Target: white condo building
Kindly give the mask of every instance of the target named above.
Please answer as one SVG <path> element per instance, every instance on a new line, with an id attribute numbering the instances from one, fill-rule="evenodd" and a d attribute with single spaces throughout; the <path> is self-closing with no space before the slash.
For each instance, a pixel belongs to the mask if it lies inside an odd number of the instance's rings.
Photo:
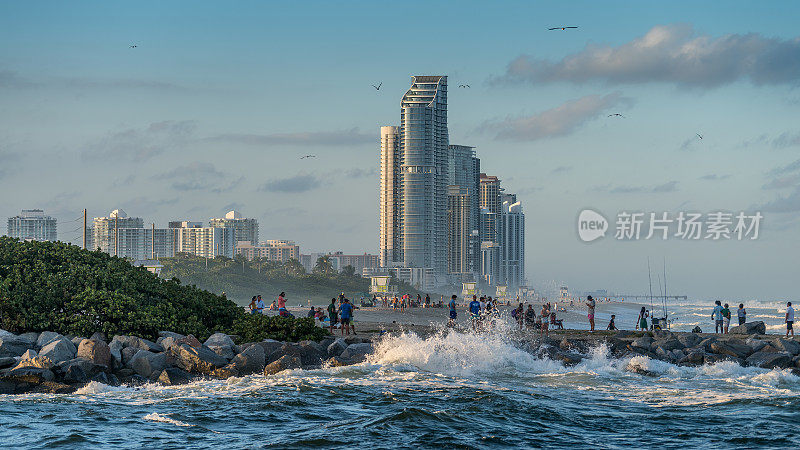
<path id="1" fill-rule="evenodd" d="M 16 238 L 23 240 L 50 241 L 57 241 L 57 222 L 55 218 L 45 215 L 42 209 L 32 209 L 30 210 L 22 210 L 20 215 L 8 218 L 7 227 L 7 234 L 9 237 Z"/>
<path id="2" fill-rule="evenodd" d="M 241 242 L 245 242 L 255 243 L 259 242 L 259 225 L 257 220 L 253 218 L 244 218 L 240 212 L 233 210 L 226 213 L 225 218 L 218 218 L 210 219 L 209 224 L 210 227 L 225 228 L 229 228 L 233 229 L 234 235 L 234 239 L 237 243 Z"/>

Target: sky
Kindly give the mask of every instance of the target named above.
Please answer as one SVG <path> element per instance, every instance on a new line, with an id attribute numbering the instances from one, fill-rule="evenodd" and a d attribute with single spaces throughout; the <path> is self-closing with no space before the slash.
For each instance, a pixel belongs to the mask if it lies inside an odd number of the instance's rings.
<path id="1" fill-rule="evenodd" d="M 526 261 L 529 284 L 541 290 L 564 284 L 575 290 L 606 289 L 620 293 L 643 294 L 649 289 L 647 259 L 659 274 L 665 261 L 669 292 L 704 299 L 799 300 L 794 284 L 800 262 L 800 33 L 796 25 L 798 2 L 564 2 L 327 1 L 269 2 L 146 1 L 134 2 L 0 2 L 0 217 L 15 216 L 21 209 L 40 208 L 59 219 L 59 239 L 78 243 L 80 214 L 85 207 L 92 218 L 119 208 L 163 228 L 169 220 L 207 221 L 233 208 L 259 220 L 261 239 L 295 239 L 303 253 L 341 250 L 347 253 L 377 252 L 379 126 L 399 125 L 399 104 L 414 75 L 448 75 L 450 143 L 475 146 L 484 172 L 498 176 L 507 192 L 516 192 L 526 214 Z M 621 211 L 677 215 L 680 211 L 762 213 L 758 240 L 614 239 L 614 222 Z M 586 207 L 601 213 L 613 228 L 605 237 L 586 244 L 578 238 L 577 216 Z M 568 30 L 547 30 L 559 26 L 579 26 Z"/>

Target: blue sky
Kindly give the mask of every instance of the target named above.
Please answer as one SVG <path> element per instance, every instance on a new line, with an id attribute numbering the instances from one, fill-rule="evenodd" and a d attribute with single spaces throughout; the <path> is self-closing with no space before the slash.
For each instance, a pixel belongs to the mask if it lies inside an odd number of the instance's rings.
<path id="1" fill-rule="evenodd" d="M 800 33 L 795 26 L 800 7 L 796 2 L 662 2 L 367 2 L 142 2 L 127 4 L 107 2 L 0 2 L 0 217 L 12 216 L 24 208 L 42 207 L 63 221 L 62 239 L 79 238 L 72 221 L 85 206 L 94 217 L 118 208 L 162 226 L 170 219 L 207 220 L 233 207 L 260 220 L 262 238 L 295 239 L 304 251 L 377 251 L 378 127 L 399 122 L 399 101 L 414 74 L 446 74 L 450 81 L 449 111 L 450 143 L 476 146 L 485 172 L 499 176 L 508 191 L 519 192 L 527 217 L 527 276 L 536 287 L 565 283 L 580 289 L 608 288 L 620 292 L 643 292 L 647 287 L 646 258 L 667 258 L 671 289 L 697 297 L 797 299 L 792 286 L 800 260 L 800 120 Z M 761 238 L 753 242 L 599 241 L 588 245 L 577 240 L 575 219 L 585 206 L 601 211 L 612 220 L 618 211 L 763 211 Z M 546 31 L 558 25 L 578 25 L 578 31 Z M 379 92 L 369 85 L 384 82 Z"/>

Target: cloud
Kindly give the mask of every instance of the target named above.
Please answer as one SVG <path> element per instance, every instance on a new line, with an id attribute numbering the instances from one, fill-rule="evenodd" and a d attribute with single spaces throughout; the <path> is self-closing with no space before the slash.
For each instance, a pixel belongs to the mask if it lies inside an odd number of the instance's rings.
<path id="1" fill-rule="evenodd" d="M 762 189 L 768 190 L 775 189 L 781 189 L 793 187 L 797 186 L 800 181 L 800 174 L 793 174 L 789 175 L 776 177 L 772 179 L 768 182 L 762 186 Z"/>
<path id="2" fill-rule="evenodd" d="M 698 33 L 689 25 L 672 24 L 655 26 L 644 35 L 618 46 L 588 45 L 582 50 L 555 62 L 537 59 L 528 55 L 519 56 L 508 64 L 506 73 L 491 81 L 502 84 L 570 82 L 577 84 L 597 81 L 610 84 L 666 83 L 684 87 L 715 87 L 746 79 L 755 85 L 797 84 L 800 80 L 800 38 L 789 39 L 767 38 L 757 33 L 727 34 L 716 38 Z"/>
<path id="3" fill-rule="evenodd" d="M 175 190 L 180 191 L 207 191 L 217 193 L 227 192 L 233 189 L 244 181 L 244 176 L 237 177 L 216 169 L 213 164 L 204 162 L 194 162 L 187 165 L 177 167 L 167 172 L 151 177 L 153 179 L 163 179 L 171 182 L 170 186 Z"/>
<path id="4" fill-rule="evenodd" d="M 357 127 L 346 130 L 323 132 L 307 132 L 264 134 L 223 134 L 207 138 L 208 141 L 234 143 L 262 146 L 273 145 L 306 146 L 340 146 L 357 145 L 367 143 L 376 143 L 379 137 L 375 134 L 362 134 Z"/>
<path id="5" fill-rule="evenodd" d="M 769 174 L 774 175 L 780 175 L 800 171 L 800 159 L 799 159 L 785 165 L 777 167 L 771 170 L 770 170 Z"/>
<path id="6" fill-rule="evenodd" d="M 729 174 L 722 175 L 716 174 L 708 174 L 703 176 L 699 177 L 700 180 L 713 181 L 719 181 L 727 179 L 731 177 L 731 175 Z"/>
<path id="7" fill-rule="evenodd" d="M 162 121 L 152 123 L 142 128 L 130 128 L 120 131 L 111 133 L 104 137 L 89 143 L 86 148 L 81 154 L 82 159 L 87 162 L 96 161 L 106 162 L 110 161 L 143 162 L 174 148 L 187 144 L 193 137 L 197 124 L 193 121 Z"/>
<path id="8" fill-rule="evenodd" d="M 775 148 L 783 148 L 796 146 L 800 146 L 800 133 L 793 133 L 785 132 L 772 140 L 772 146 Z"/>
<path id="9" fill-rule="evenodd" d="M 551 174 L 555 174 L 564 173 L 572 171 L 573 167 L 571 166 L 560 166 L 558 167 L 557 167 L 551 171 Z"/>
<path id="10" fill-rule="evenodd" d="M 244 208 L 245 206 L 243 203 L 233 202 L 223 206 L 223 207 L 220 209 L 226 213 L 232 210 L 239 210 Z"/>
<path id="11" fill-rule="evenodd" d="M 800 186 L 796 186 L 792 192 L 785 196 L 780 196 L 771 202 L 765 203 L 755 208 L 763 212 L 786 213 L 793 213 L 800 212 Z"/>
<path id="12" fill-rule="evenodd" d="M 616 92 L 605 96 L 593 95 L 571 100 L 559 106 L 528 117 L 508 118 L 502 121 L 486 123 L 481 127 L 481 131 L 497 131 L 496 138 L 501 140 L 530 141 L 567 135 L 573 132 L 585 123 L 596 118 L 606 110 L 619 104 L 630 103 L 630 99 L 623 97 L 620 93 Z"/>
<path id="13" fill-rule="evenodd" d="M 321 180 L 314 175 L 308 174 L 299 174 L 291 177 L 272 180 L 266 182 L 259 187 L 259 191 L 282 193 L 303 193 L 318 188 L 323 184 Z"/>
<path id="14" fill-rule="evenodd" d="M 168 198 L 168 199 L 149 196 L 140 196 L 132 198 L 127 201 L 120 203 L 120 207 L 128 213 L 132 217 L 147 217 L 152 215 L 154 211 L 158 210 L 161 206 L 172 206 L 180 203 L 178 198 Z"/>
<path id="15" fill-rule="evenodd" d="M 606 191 L 613 194 L 626 194 L 649 193 L 668 193 L 677 191 L 677 181 L 670 181 L 665 183 L 653 186 L 633 186 L 627 185 L 611 187 L 610 185 L 596 187 L 595 190 L 602 191 Z"/>

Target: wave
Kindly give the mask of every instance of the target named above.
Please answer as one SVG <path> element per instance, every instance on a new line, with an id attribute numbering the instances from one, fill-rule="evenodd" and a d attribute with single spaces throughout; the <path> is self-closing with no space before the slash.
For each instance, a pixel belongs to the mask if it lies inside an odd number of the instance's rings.
<path id="1" fill-rule="evenodd" d="M 195 425 L 188 424 L 161 414 L 154 412 L 146 415 L 142 418 L 145 420 L 157 422 L 166 423 L 181 427 L 192 427 Z"/>

